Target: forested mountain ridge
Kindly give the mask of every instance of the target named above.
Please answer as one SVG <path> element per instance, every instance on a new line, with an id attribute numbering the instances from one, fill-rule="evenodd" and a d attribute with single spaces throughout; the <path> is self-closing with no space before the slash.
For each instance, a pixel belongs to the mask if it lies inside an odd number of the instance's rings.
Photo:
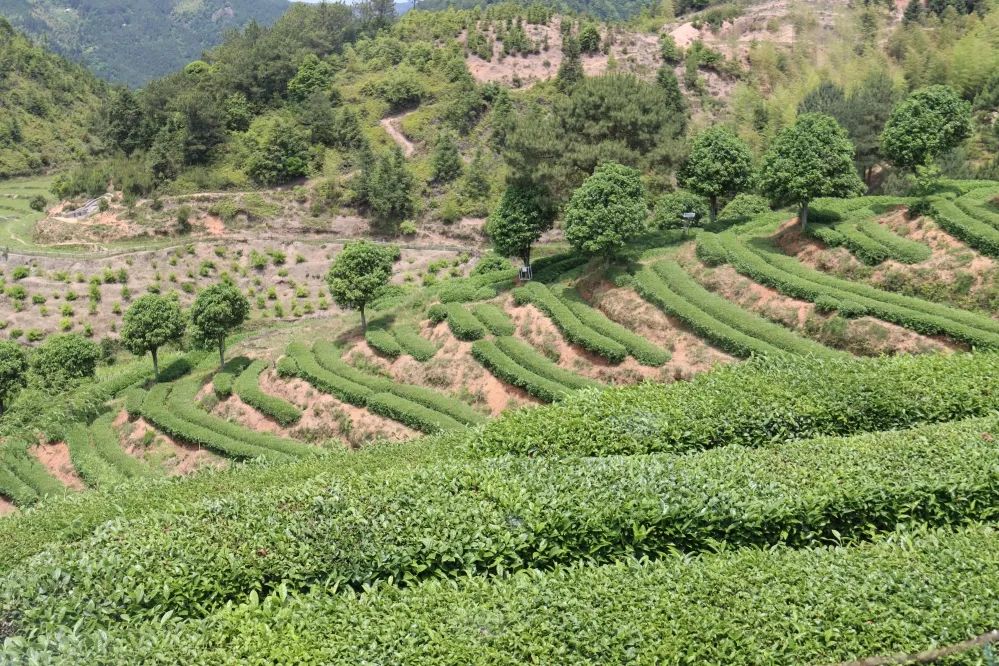
<path id="1" fill-rule="evenodd" d="M 89 130 L 94 115 L 99 108 L 105 86 L 81 66 L 72 63 L 36 45 L 0 17 L 0 178 L 35 172 L 86 157 L 94 146 Z"/>
<path id="2" fill-rule="evenodd" d="M 227 31 L 242 27 L 252 21 L 267 25 L 277 20 L 289 6 L 286 0 L 0 0 L 0 13 L 16 27 L 60 54 L 84 64 L 100 77 L 116 83 L 138 86 L 181 67 L 221 41 Z"/>

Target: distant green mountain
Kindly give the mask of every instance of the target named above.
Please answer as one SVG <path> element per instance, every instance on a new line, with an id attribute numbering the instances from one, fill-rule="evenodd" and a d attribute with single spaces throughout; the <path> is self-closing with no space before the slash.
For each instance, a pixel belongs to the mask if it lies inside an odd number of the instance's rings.
<path id="1" fill-rule="evenodd" d="M 115 82 L 138 86 L 180 68 L 189 61 L 199 58 L 202 52 L 220 43 L 226 31 L 241 27 L 254 20 L 262 24 L 272 24 L 288 9 L 288 0 L 0 0 L 0 13 L 16 27 L 60 54 L 84 64 L 100 77 Z"/>
<path id="2" fill-rule="evenodd" d="M 623 20 L 635 16 L 643 11 L 658 8 L 663 4 L 662 0 L 543 0 L 539 2 L 532 0 L 522 0 L 523 5 L 539 4 L 553 8 L 558 11 L 567 11 L 595 16 L 607 20 Z M 509 0 L 417 0 L 416 6 L 420 9 L 429 10 L 444 9 L 449 7 L 467 9 L 501 3 Z M 673 10 L 678 14 L 703 9 L 711 5 L 719 4 L 720 0 L 673 0 L 671 4 Z M 412 8 L 413 3 L 409 2 L 404 4 L 407 9 Z"/>
<path id="3" fill-rule="evenodd" d="M 35 172 L 80 158 L 89 153 L 92 141 L 89 130 L 95 113 L 98 109 L 106 86 L 85 69 L 34 44 L 24 35 L 14 30 L 8 22 L 0 17 L 0 178 Z"/>

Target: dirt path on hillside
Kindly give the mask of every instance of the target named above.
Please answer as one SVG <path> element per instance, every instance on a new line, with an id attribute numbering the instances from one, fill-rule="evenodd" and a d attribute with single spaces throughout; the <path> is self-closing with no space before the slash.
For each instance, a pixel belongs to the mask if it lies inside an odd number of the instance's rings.
<path id="1" fill-rule="evenodd" d="M 406 158 L 410 158 L 416 153 L 416 145 L 408 139 L 402 131 L 401 126 L 403 120 L 414 112 L 410 111 L 402 114 L 386 117 L 379 122 L 381 126 L 401 148 Z"/>

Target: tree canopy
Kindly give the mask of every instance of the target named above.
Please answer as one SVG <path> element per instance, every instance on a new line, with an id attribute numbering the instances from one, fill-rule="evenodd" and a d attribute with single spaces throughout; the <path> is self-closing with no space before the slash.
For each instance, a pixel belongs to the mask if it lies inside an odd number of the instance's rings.
<path id="1" fill-rule="evenodd" d="M 191 327 L 197 339 L 203 343 L 216 345 L 219 353 L 220 367 L 225 364 L 225 338 L 243 324 L 249 313 L 249 302 L 241 291 L 232 282 L 224 281 L 200 291 L 189 311 Z"/>
<path id="2" fill-rule="evenodd" d="M 572 196 L 565 213 L 565 237 L 575 249 L 588 254 L 599 254 L 610 258 L 619 252 L 627 242 L 645 230 L 648 213 L 645 189 L 637 169 L 610 162 L 600 165 L 594 172 Z"/>
<path id="3" fill-rule="evenodd" d="M 927 166 L 947 151 L 956 147 L 971 135 L 971 104 L 959 97 L 955 91 L 947 86 L 938 85 L 917 90 L 893 110 L 885 126 L 882 141 L 885 154 L 895 165 L 907 169 L 914 169 L 920 166 Z"/>
<path id="4" fill-rule="evenodd" d="M 151 353 L 155 377 L 159 376 L 158 351 L 165 344 L 179 340 L 183 335 L 185 328 L 185 322 L 178 302 L 174 299 L 156 294 L 147 294 L 135 301 L 125 313 L 120 335 L 123 343 L 130 352 L 137 355 Z"/>
<path id="5" fill-rule="evenodd" d="M 695 140 L 690 154 L 678 172 L 678 182 L 684 187 L 708 199 L 709 203 L 710 221 L 714 221 L 718 214 L 720 198 L 736 194 L 748 188 L 753 174 L 753 155 L 748 145 L 726 127 L 715 127 L 702 132 Z"/>
<path id="6" fill-rule="evenodd" d="M 517 256 L 526 265 L 530 264 L 532 247 L 546 230 L 551 229 L 554 220 L 545 203 L 548 194 L 533 185 L 526 184 L 513 184 L 507 188 L 500 202 L 488 219 L 486 229 L 496 253 L 504 257 Z"/>
<path id="7" fill-rule="evenodd" d="M 29 380 L 35 386 L 51 392 L 63 390 L 77 381 L 94 376 L 100 356 L 100 350 L 96 344 L 77 334 L 58 334 L 49 336 L 33 353 L 30 358 Z"/>
<path id="8" fill-rule="evenodd" d="M 817 197 L 843 197 L 860 195 L 864 190 L 863 184 L 856 172 L 853 159 L 855 150 L 844 129 L 830 116 L 822 114 L 803 114 L 789 127 L 780 132 L 763 158 L 759 170 L 759 185 L 762 191 L 774 201 L 783 204 L 794 204 L 800 207 L 800 219 L 802 226 L 807 226 L 809 202 Z"/>
<path id="9" fill-rule="evenodd" d="M 391 277 L 393 264 L 400 258 L 398 247 L 381 245 L 366 240 L 348 242 L 336 257 L 326 277 L 331 296 L 336 304 L 344 308 L 359 310 L 362 324 L 362 329 L 366 331 L 367 327 L 365 308 L 388 283 Z"/>

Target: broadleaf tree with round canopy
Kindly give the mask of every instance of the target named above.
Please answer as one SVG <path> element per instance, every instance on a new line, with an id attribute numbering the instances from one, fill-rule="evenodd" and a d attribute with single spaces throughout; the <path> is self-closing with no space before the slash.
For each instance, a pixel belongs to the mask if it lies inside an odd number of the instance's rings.
<path id="1" fill-rule="evenodd" d="M 648 207 L 645 188 L 638 170 L 613 162 L 607 162 L 597 167 L 593 174 L 575 191 L 566 209 L 564 226 L 566 239 L 574 248 L 584 253 L 612 258 L 632 239 L 645 230 L 648 216 Z"/>
<path id="2" fill-rule="evenodd" d="M 820 197 L 848 197 L 861 195 L 865 189 L 854 164 L 855 149 L 843 127 L 829 115 L 808 113 L 800 115 L 795 123 L 779 133 L 764 156 L 759 171 L 759 187 L 770 199 L 780 204 L 793 204 L 799 206 L 799 219 L 803 229 L 807 225 L 810 201 Z"/>
<path id="3" fill-rule="evenodd" d="M 720 198 L 737 194 L 748 188 L 752 179 L 753 167 L 753 155 L 748 145 L 726 127 L 714 127 L 703 132 L 696 137 L 690 153 L 678 173 L 678 181 L 681 186 L 707 199 L 709 203 L 709 215 L 712 223 L 717 219 Z"/>
<path id="4" fill-rule="evenodd" d="M 185 328 L 185 322 L 178 302 L 174 299 L 156 294 L 147 294 L 135 301 L 124 314 L 121 339 L 126 348 L 132 353 L 138 355 L 151 354 L 155 378 L 159 376 L 158 349 L 167 343 L 179 340 L 183 335 Z"/>
<path id="5" fill-rule="evenodd" d="M 224 281 L 200 291 L 190 310 L 190 323 L 196 337 L 206 344 L 215 344 L 219 353 L 220 367 L 225 364 L 225 338 L 243 324 L 249 314 L 249 303 L 245 296 L 232 282 Z"/>
<path id="6" fill-rule="evenodd" d="M 391 277 L 393 264 L 400 258 L 398 247 L 381 245 L 367 240 L 348 242 L 334 260 L 326 278 L 330 293 L 337 305 L 349 309 L 359 310 L 361 316 L 362 330 L 366 333 L 367 327 L 365 308 L 388 283 Z"/>

